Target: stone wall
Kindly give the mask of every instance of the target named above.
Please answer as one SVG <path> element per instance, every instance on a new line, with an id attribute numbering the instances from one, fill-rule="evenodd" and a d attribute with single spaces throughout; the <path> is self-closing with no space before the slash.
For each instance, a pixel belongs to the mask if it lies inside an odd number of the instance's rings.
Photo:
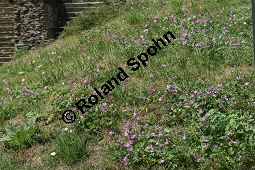
<path id="1" fill-rule="evenodd" d="M 15 57 L 14 52 L 24 47 L 28 47 L 28 49 L 33 49 L 39 46 L 49 43 L 58 37 L 62 30 L 63 32 L 65 24 L 74 18 L 83 11 L 88 10 L 95 8 L 99 4 L 104 3 L 105 0 L 0 0 L 0 64 L 8 62 Z M 122 0 L 115 0 L 118 1 L 124 1 Z"/>
<path id="2" fill-rule="evenodd" d="M 30 48 L 28 49 L 32 49 L 46 43 L 50 42 L 54 37 L 54 33 L 51 31 L 55 26 L 57 22 L 57 17 L 56 19 L 57 14 L 55 14 L 56 9 L 55 4 L 55 0 L 14 0 L 11 2 L 14 6 L 15 12 L 14 20 L 15 18 L 15 23 L 14 27 L 15 31 L 15 42 L 16 50 L 26 46 Z"/>

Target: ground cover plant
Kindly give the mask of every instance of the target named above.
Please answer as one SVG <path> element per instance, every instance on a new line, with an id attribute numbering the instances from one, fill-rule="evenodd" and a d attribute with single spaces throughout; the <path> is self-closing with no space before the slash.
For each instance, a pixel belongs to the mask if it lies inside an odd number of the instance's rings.
<path id="1" fill-rule="evenodd" d="M 255 125 L 254 119 L 255 103 L 255 82 L 253 60 L 251 6 L 249 1 L 228 0 L 230 1 L 206 0 L 187 1 L 175 0 L 153 1 L 149 0 L 136 2 L 131 1 L 124 5 L 113 5 L 100 7 L 95 16 L 95 23 L 88 15 L 93 18 L 94 13 L 81 16 L 67 27 L 62 37 L 51 45 L 27 52 L 22 52 L 16 60 L 0 67 L 0 169 L 246 169 L 251 169 L 255 167 L 255 145 L 254 141 Z M 149 47 L 152 39 L 159 38 L 170 29 L 177 38 L 172 45 L 161 50 L 148 63 L 147 67 L 141 67 L 138 71 L 127 73 L 130 77 L 111 92 L 88 112 L 79 115 L 76 121 L 72 124 L 65 124 L 61 118 L 64 111 L 70 108 L 78 113 L 77 108 L 73 107 L 76 101 L 96 93 L 92 89 L 101 85 L 119 72 L 118 67 L 128 70 L 125 62 L 132 57 L 135 57 Z M 106 19 L 101 21 L 103 14 L 107 14 Z"/>

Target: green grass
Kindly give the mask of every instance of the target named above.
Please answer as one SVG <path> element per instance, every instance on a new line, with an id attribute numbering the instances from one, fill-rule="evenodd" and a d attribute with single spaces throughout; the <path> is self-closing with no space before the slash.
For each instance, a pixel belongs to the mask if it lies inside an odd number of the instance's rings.
<path id="1" fill-rule="evenodd" d="M 71 165 L 78 161 L 83 156 L 86 154 L 87 154 L 86 141 L 80 137 L 76 135 L 72 135 L 64 133 L 58 137 L 57 144 L 57 152 L 63 160 L 65 162 Z"/>
<path id="2" fill-rule="evenodd" d="M 255 79 L 254 75 L 252 40 L 252 26 L 250 1 L 246 0 L 242 1 L 232 0 L 226 1 L 210 0 L 183 1 L 179 0 L 149 1 L 143 2 L 129 2 L 123 6 L 103 6 L 94 11 L 86 12 L 68 26 L 60 39 L 50 45 L 25 53 L 24 49 L 17 53 L 18 58 L 7 64 L 0 67 L 0 136 L 7 136 L 4 126 L 10 123 L 14 127 L 26 125 L 27 115 L 37 115 L 36 124 L 39 130 L 29 140 L 29 148 L 20 147 L 16 150 L 5 143 L 0 143 L 0 169 L 12 169 L 18 167 L 37 169 L 43 168 L 48 169 L 101 169 L 129 169 L 241 169 L 255 167 L 254 156 L 255 150 L 254 139 Z M 108 80 L 119 73 L 118 67 L 122 67 L 130 76 L 101 101 L 89 112 L 85 113 L 83 121 L 76 110 L 77 121 L 72 124 L 65 124 L 61 119 L 63 112 L 73 107 L 75 102 L 82 98 L 86 99 L 92 94 L 94 86 L 99 89 Z M 172 31 L 178 40 L 165 47 L 154 56 L 149 58 L 147 67 L 141 66 L 138 71 L 132 72 L 126 63 L 130 58 L 135 57 L 148 48 L 143 45 L 152 45 L 152 40 L 162 37 L 167 31 Z M 102 108 L 105 102 L 108 107 L 105 113 Z M 33 92 L 29 93 L 24 90 L 24 86 Z M 63 132 L 65 128 L 71 129 L 71 132 Z M 56 152 L 55 157 L 50 154 Z M 240 81 L 235 77 L 240 76 Z M 113 134 L 109 135 L 110 130 Z"/>

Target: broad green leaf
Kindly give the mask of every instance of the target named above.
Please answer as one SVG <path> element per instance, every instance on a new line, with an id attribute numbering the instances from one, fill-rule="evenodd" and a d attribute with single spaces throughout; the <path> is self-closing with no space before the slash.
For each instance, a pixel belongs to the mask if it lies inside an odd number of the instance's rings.
<path id="1" fill-rule="evenodd" d="M 27 137 L 27 133 L 24 131 L 18 131 L 17 134 L 17 138 L 20 143 L 24 143 L 25 142 Z"/>
<path id="2" fill-rule="evenodd" d="M 29 135 L 32 135 L 36 132 L 37 128 L 38 127 L 33 126 L 29 128 L 27 132 Z"/>
<path id="3" fill-rule="evenodd" d="M 0 142 L 9 141 L 14 140 L 9 136 L 4 136 L 6 137 L 0 138 Z"/>
<path id="4" fill-rule="evenodd" d="M 16 129 L 16 128 L 10 125 L 6 125 L 5 128 L 6 133 L 10 136 L 15 136 L 17 130 Z"/>

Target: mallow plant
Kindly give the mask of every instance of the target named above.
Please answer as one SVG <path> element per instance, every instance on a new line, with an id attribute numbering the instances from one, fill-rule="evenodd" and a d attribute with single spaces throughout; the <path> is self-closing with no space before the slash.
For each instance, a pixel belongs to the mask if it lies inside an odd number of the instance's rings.
<path id="1" fill-rule="evenodd" d="M 5 144 L 10 145 L 16 147 L 26 148 L 32 145 L 32 140 L 38 129 L 37 124 L 36 126 L 35 122 L 37 118 L 38 117 L 34 116 L 32 118 L 31 116 L 23 127 L 16 127 L 10 124 L 5 125 L 4 129 L 5 133 L 5 135 L 0 138 L 0 142 L 4 142 Z"/>

